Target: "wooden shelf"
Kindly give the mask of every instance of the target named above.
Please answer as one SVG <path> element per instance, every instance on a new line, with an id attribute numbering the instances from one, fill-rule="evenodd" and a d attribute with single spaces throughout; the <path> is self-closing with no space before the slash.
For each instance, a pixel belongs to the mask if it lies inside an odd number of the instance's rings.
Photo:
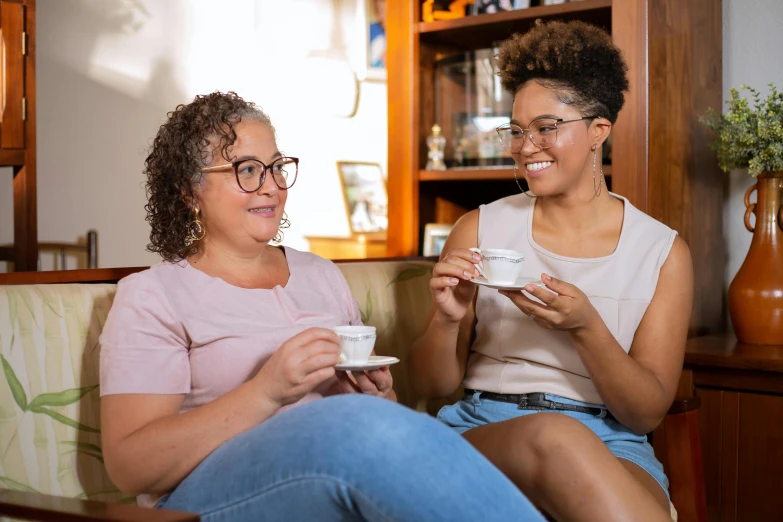
<path id="1" fill-rule="evenodd" d="M 540 6 L 491 14 L 474 15 L 452 20 L 445 20 L 426 23 L 418 22 L 418 31 L 420 40 L 432 44 L 440 44 L 463 49 L 477 49 L 491 47 L 492 42 L 501 41 L 517 32 L 524 32 L 539 19 L 557 18 L 564 21 L 579 19 L 611 30 L 611 12 L 612 0 L 582 0 L 580 1 L 548 6 Z"/>
<path id="2" fill-rule="evenodd" d="M 765 345 L 751 345 L 738 343 L 734 335 L 718 335 L 692 338 L 687 341 L 684 365 L 690 368 L 704 367 L 715 368 L 724 368 L 738 370 L 750 370 L 783 374 L 783 346 Z"/>
<path id="3" fill-rule="evenodd" d="M 497 167 L 493 168 L 467 168 L 451 169 L 443 171 L 439 171 L 419 170 L 419 181 L 462 181 L 485 180 L 510 180 L 514 179 L 513 168 L 505 167 Z M 604 165 L 603 169 L 605 177 L 611 177 L 612 165 Z"/>

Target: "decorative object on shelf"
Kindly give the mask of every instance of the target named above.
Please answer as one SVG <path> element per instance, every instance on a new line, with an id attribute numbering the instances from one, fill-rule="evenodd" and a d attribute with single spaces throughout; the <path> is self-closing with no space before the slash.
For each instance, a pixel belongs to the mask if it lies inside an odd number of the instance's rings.
<path id="1" fill-rule="evenodd" d="M 359 81 L 386 81 L 386 75 L 386 0 L 356 0 L 356 45 L 352 51 L 355 71 Z"/>
<path id="2" fill-rule="evenodd" d="M 473 0 L 425 0 L 422 5 L 422 20 L 425 22 L 432 22 L 436 20 L 450 20 L 460 18 L 466 16 L 467 6 L 475 1 Z"/>
<path id="3" fill-rule="evenodd" d="M 446 240 L 453 227 L 453 224 L 442 224 L 430 223 L 425 225 L 423 247 L 423 256 L 439 256 L 441 253 Z"/>
<path id="4" fill-rule="evenodd" d="M 465 154 L 467 147 L 467 139 L 461 136 L 461 133 L 458 133 L 453 142 L 454 144 L 454 154 L 453 152 L 454 160 L 454 167 L 458 168 L 464 166 Z"/>
<path id="5" fill-rule="evenodd" d="M 745 226 L 753 235 L 749 251 L 741 267 L 729 286 L 728 295 L 729 314 L 738 340 L 743 343 L 762 345 L 783 345 L 783 146 L 783 93 L 778 93 L 774 85 L 770 84 L 770 94 L 763 102 L 759 93 L 750 87 L 742 86 L 753 95 L 755 107 L 751 108 L 746 97 L 740 97 L 738 89 L 731 88 L 727 111 L 722 116 L 711 109 L 702 121 L 718 135 L 712 146 L 717 152 L 720 167 L 725 171 L 738 168 L 748 168 L 749 174 L 758 180 L 745 194 Z M 757 191 L 757 203 L 750 203 L 752 191 Z M 755 225 L 750 222 L 750 215 L 755 214 Z"/>
<path id="6" fill-rule="evenodd" d="M 491 14 L 499 12 L 516 10 L 530 7 L 530 0 L 475 0 L 475 3 L 471 10 L 471 14 Z"/>
<path id="7" fill-rule="evenodd" d="M 743 85 L 740 89 L 749 91 L 753 96 L 755 107 L 751 108 L 747 98 L 740 96 L 740 91 L 735 88 L 730 89 L 731 99 L 727 101 L 728 107 L 724 114 L 718 114 L 711 107 L 701 121 L 708 127 L 717 133 L 717 137 L 710 145 L 717 153 L 720 166 L 725 172 L 735 169 L 748 168 L 750 175 L 755 177 L 763 171 L 783 171 L 783 149 L 780 145 L 783 140 L 783 92 L 778 93 L 774 84 L 769 84 L 770 92 L 767 98 L 762 101 L 760 93 L 753 88 Z"/>
<path id="8" fill-rule="evenodd" d="M 513 98 L 500 84 L 493 58 L 498 51 L 497 47 L 446 56 L 435 63 L 435 120 L 443 123 L 442 133 L 451 147 L 446 149 L 446 167 L 466 167 L 512 165 L 511 157 L 500 145 L 496 138 L 494 128 L 510 120 Z"/>
<path id="9" fill-rule="evenodd" d="M 337 165 L 343 193 L 347 214 L 351 230 L 354 234 L 365 233 L 374 233 L 385 235 L 388 225 L 388 202 L 385 181 L 380 164 L 374 163 L 368 163 L 340 161 Z"/>
<path id="10" fill-rule="evenodd" d="M 761 172 L 757 177 L 757 183 L 748 189 L 745 195 L 745 226 L 753 235 L 749 251 L 742 265 L 729 286 L 728 295 L 729 312 L 737 338 L 744 343 L 766 345 L 783 345 L 783 172 Z M 757 191 L 757 203 L 750 203 L 750 197 L 753 191 Z M 755 214 L 755 225 L 750 223 L 750 215 Z"/>
<path id="11" fill-rule="evenodd" d="M 446 138 L 441 135 L 441 128 L 437 123 L 432 126 L 432 133 L 426 140 L 429 151 L 428 152 L 428 161 L 426 165 L 426 170 L 445 170 L 446 166 L 444 160 L 444 153 L 446 145 Z"/>

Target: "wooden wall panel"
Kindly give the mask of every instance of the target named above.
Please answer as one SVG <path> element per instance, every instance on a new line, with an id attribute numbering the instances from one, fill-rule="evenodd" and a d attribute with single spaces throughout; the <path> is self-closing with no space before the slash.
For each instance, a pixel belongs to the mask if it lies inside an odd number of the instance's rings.
<path id="1" fill-rule="evenodd" d="M 612 148 L 612 190 L 628 198 L 634 206 L 645 212 L 647 211 L 648 143 L 648 125 L 647 116 L 648 106 L 647 39 L 647 0 L 624 0 L 612 2 L 612 38 L 622 51 L 629 68 L 629 78 L 630 86 L 624 106 L 613 129 Z"/>
<path id="2" fill-rule="evenodd" d="M 414 255 L 418 241 L 418 187 L 419 137 L 416 132 L 419 125 L 418 92 L 419 86 L 418 67 L 413 65 L 419 63 L 418 38 L 415 32 L 419 18 L 419 3 L 407 1 L 387 2 L 386 26 L 387 44 L 388 128 L 388 170 L 389 222 L 387 252 L 389 256 Z"/>
<path id="3" fill-rule="evenodd" d="M 699 427 L 702 443 L 702 452 L 704 468 L 705 490 L 707 501 L 707 516 L 708 522 L 720 522 L 720 501 L 722 429 L 722 402 L 724 392 L 718 390 L 698 389 L 697 394 L 702 400 L 699 410 Z"/>
<path id="4" fill-rule="evenodd" d="M 723 296 L 725 257 L 722 214 L 724 198 L 724 177 L 717 165 L 716 155 L 708 146 L 710 138 L 707 130 L 698 120 L 711 107 L 720 107 L 722 103 L 722 53 L 721 0 L 690 0 L 686 2 L 673 2 L 669 0 L 649 0 L 649 42 L 648 46 L 649 74 L 649 162 L 647 210 L 650 215 L 678 231 L 688 244 L 698 267 L 694 275 L 695 296 L 690 328 L 690 335 L 704 335 L 722 330 L 724 322 Z M 703 42 L 718 42 L 708 46 Z"/>

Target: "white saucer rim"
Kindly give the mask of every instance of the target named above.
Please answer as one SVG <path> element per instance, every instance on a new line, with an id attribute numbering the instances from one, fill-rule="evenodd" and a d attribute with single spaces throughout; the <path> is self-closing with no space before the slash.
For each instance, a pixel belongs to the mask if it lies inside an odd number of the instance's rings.
<path id="1" fill-rule="evenodd" d="M 336 370 L 346 371 L 355 370 L 372 369 L 384 366 L 389 366 L 400 362 L 399 358 L 392 356 L 371 356 L 366 363 L 338 363 L 335 367 Z"/>
<path id="2" fill-rule="evenodd" d="M 512 284 L 491 283 L 482 276 L 478 276 L 478 277 L 470 279 L 470 282 L 479 285 L 499 289 L 516 289 L 514 290 L 522 289 L 529 284 L 545 288 L 547 286 L 540 279 L 526 278 L 524 279 L 530 279 L 520 285 L 516 283 Z M 519 281 L 521 277 L 516 280 Z"/>

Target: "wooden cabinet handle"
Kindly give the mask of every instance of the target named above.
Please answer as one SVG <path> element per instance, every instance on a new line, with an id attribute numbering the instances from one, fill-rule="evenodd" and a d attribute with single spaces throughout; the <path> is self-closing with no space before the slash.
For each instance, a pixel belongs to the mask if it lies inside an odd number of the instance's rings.
<path id="1" fill-rule="evenodd" d="M 6 89 L 7 67 L 6 55 L 5 34 L 0 26 L 0 84 L 0 122 L 4 121 L 4 116 L 6 104 Z"/>

